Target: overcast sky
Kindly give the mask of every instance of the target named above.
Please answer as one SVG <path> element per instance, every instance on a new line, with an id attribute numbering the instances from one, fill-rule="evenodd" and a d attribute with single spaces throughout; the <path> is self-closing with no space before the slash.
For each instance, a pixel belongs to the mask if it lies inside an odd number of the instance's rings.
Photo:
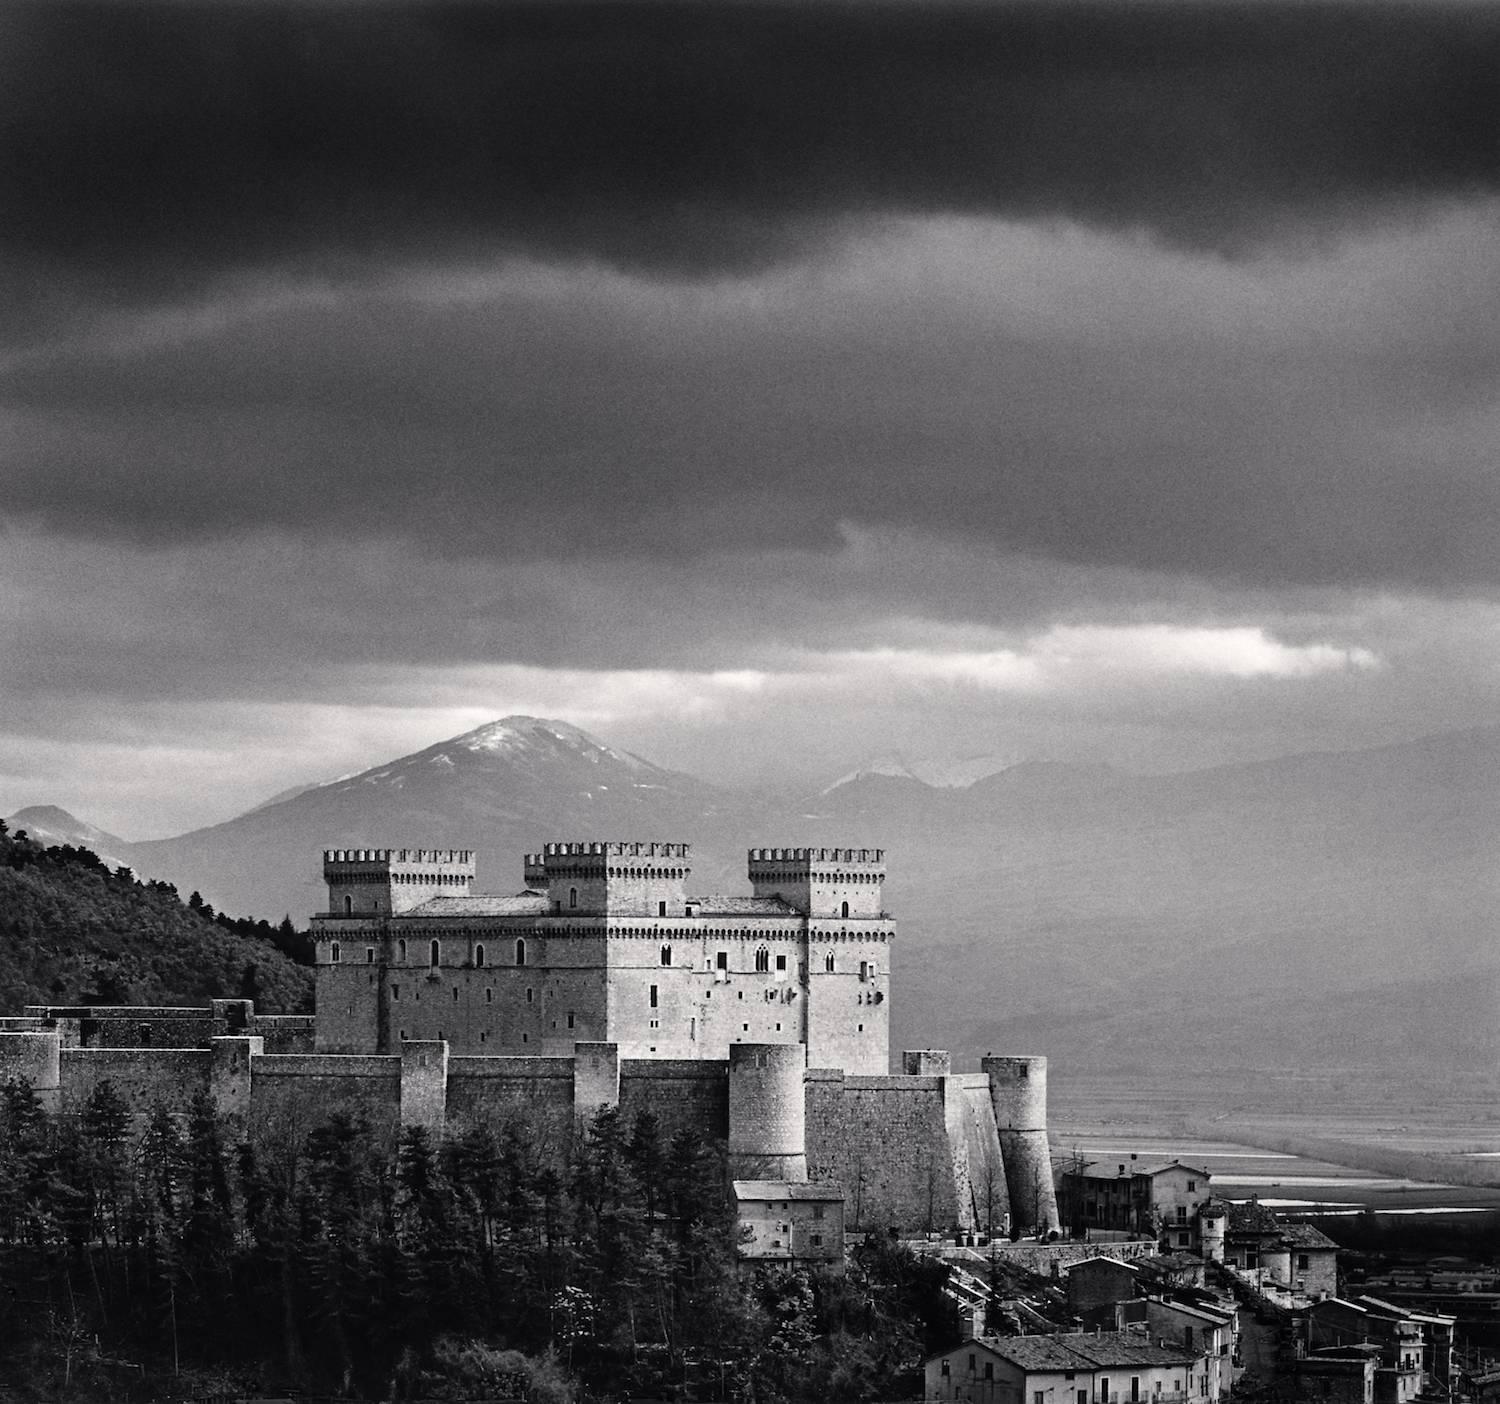
<path id="1" fill-rule="evenodd" d="M 1106 760 L 1142 771 L 1371 743 L 1495 721 L 1500 639 L 1500 14 L 1493 4 L 1051 3 L 630 3 L 0 6 L 0 812 L 50 801 L 134 839 L 226 818 L 284 786 L 364 767 L 512 711 L 564 717 L 665 763 L 725 781 L 827 778 L 881 752 Z"/>

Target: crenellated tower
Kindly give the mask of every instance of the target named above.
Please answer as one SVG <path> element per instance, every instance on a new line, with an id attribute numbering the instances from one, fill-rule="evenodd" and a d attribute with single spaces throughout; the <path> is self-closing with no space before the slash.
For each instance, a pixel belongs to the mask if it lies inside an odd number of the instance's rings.
<path id="1" fill-rule="evenodd" d="M 749 850 L 748 873 L 756 898 L 778 898 L 804 915 L 816 918 L 878 919 L 883 915 L 884 849 L 832 847 L 791 848 L 758 848 Z"/>
<path id="2" fill-rule="evenodd" d="M 555 914 L 585 916 L 688 916 L 685 884 L 691 873 L 689 843 L 630 841 L 578 841 L 547 843 L 540 853 L 524 855 L 523 868 L 527 888 L 545 893 Z"/>
<path id="3" fill-rule="evenodd" d="M 418 849 L 362 848 L 325 850 L 323 856 L 324 879 L 328 887 L 329 901 L 326 915 L 333 917 L 389 916 L 409 911 L 436 896 L 470 896 L 475 874 L 474 852 L 466 849 Z"/>

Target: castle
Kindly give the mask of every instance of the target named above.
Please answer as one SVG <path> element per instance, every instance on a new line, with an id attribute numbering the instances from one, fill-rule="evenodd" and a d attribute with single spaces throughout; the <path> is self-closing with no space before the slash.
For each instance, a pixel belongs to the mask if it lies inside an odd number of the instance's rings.
<path id="1" fill-rule="evenodd" d="M 311 921 L 316 950 L 316 1016 L 261 1016 L 244 1000 L 214 1000 L 206 1010 L 30 1006 L 22 1016 L 0 1020 L 0 1079 L 22 1078 L 53 1104 L 77 1104 L 106 1077 L 138 1112 L 160 1102 L 181 1108 L 201 1089 L 226 1113 L 319 1117 L 344 1108 L 381 1131 L 525 1118 L 541 1138 L 559 1146 L 602 1106 L 654 1113 L 666 1135 L 686 1125 L 726 1144 L 738 1194 L 784 1215 L 805 1201 L 819 1216 L 836 1187 L 850 1228 L 1047 1230 L 1058 1225 L 1046 1128 L 1046 1059 L 988 1056 L 979 1073 L 955 1073 L 945 1051 L 903 1052 L 901 1074 L 889 1073 L 889 969 L 896 922 L 883 910 L 884 850 L 834 847 L 749 849 L 750 896 L 690 896 L 691 852 L 687 843 L 557 842 L 523 858 L 523 890 L 509 897 L 473 894 L 473 852 L 447 849 L 331 849 L 323 854 L 329 908 Z"/>

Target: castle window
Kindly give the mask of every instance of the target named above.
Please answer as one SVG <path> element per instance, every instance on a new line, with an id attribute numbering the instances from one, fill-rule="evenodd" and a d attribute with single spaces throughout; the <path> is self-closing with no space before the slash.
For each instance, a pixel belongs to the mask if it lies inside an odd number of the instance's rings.
<path id="1" fill-rule="evenodd" d="M 768 972 L 770 967 L 770 960 L 768 948 L 762 947 L 755 952 L 755 970 L 758 972 Z"/>
<path id="2" fill-rule="evenodd" d="M 778 972 L 785 972 L 787 968 L 787 956 L 783 954 L 778 954 L 776 958 L 776 968 Z"/>
<path id="3" fill-rule="evenodd" d="M 366 963 L 373 964 L 375 960 L 375 951 L 374 947 L 366 947 Z"/>
<path id="4" fill-rule="evenodd" d="M 344 896 L 345 915 L 352 915 L 353 898 L 349 894 Z"/>
<path id="5" fill-rule="evenodd" d="M 517 938 L 515 945 L 515 964 L 518 966 L 526 966 L 526 943 L 524 938 Z M 530 990 L 528 990 L 528 1000 L 530 997 Z"/>
<path id="6" fill-rule="evenodd" d="M 664 918 L 667 914 L 667 902 L 664 900 L 658 902 L 658 915 Z"/>
<path id="7" fill-rule="evenodd" d="M 398 956 L 400 961 L 404 963 L 407 958 L 407 941 L 403 938 L 398 941 Z"/>
<path id="8" fill-rule="evenodd" d="M 458 986 L 453 986 L 453 1001 L 458 1003 L 460 995 Z"/>
<path id="9" fill-rule="evenodd" d="M 660 964 L 664 967 L 669 967 L 672 963 L 672 949 L 670 945 L 663 945 L 660 949 Z"/>
<path id="10" fill-rule="evenodd" d="M 860 1023 L 857 1027 L 857 1032 L 863 1033 L 865 1028 L 864 1024 Z"/>
<path id="11" fill-rule="evenodd" d="M 570 1030 L 575 1027 L 575 1016 L 574 1012 L 570 1010 L 567 1014 L 567 1026 Z"/>
<path id="12" fill-rule="evenodd" d="M 486 1003 L 489 1004 L 493 1003 L 493 994 L 494 992 L 492 987 L 487 987 L 485 993 Z"/>
<path id="13" fill-rule="evenodd" d="M 526 992 L 526 1002 L 529 1004 L 533 1003 L 534 999 L 534 989 L 531 987 L 527 987 Z"/>
<path id="14" fill-rule="evenodd" d="M 866 961 L 861 961 L 859 965 L 859 979 L 863 982 L 868 980 L 870 973 L 869 963 Z"/>
<path id="15" fill-rule="evenodd" d="M 406 1030 L 402 1029 L 399 1032 L 399 1040 L 404 1043 L 407 1039 Z"/>
<path id="16" fill-rule="evenodd" d="M 485 949 L 483 944 L 476 944 L 474 962 L 476 968 L 485 966 Z"/>
<path id="17" fill-rule="evenodd" d="M 391 988 L 391 995 L 393 1000 L 399 1001 L 400 993 L 400 988 L 399 984 L 393 984 Z"/>
<path id="18" fill-rule="evenodd" d="M 441 956 L 441 948 L 439 940 L 435 939 L 430 942 L 430 965 L 435 968 L 440 964 Z"/>
<path id="19" fill-rule="evenodd" d="M 331 944 L 331 959 L 332 963 L 340 963 L 341 959 L 341 950 L 340 943 L 336 941 Z"/>
<path id="20" fill-rule="evenodd" d="M 848 900 L 841 903 L 841 918 L 848 918 L 850 913 Z"/>
<path id="21" fill-rule="evenodd" d="M 727 970 L 728 966 L 728 953 L 725 951 L 717 951 L 715 959 L 716 970 Z"/>
<path id="22" fill-rule="evenodd" d="M 836 966 L 835 955 L 831 951 L 825 954 L 825 959 L 824 964 L 826 973 L 834 973 Z"/>
<path id="23" fill-rule="evenodd" d="M 483 1045 L 486 1041 L 487 1037 L 486 1031 L 481 1031 L 479 1037 L 479 1042 Z"/>
<path id="24" fill-rule="evenodd" d="M 576 908 L 578 904 L 578 895 L 576 887 L 570 887 L 569 892 L 569 899 L 568 904 L 570 908 Z"/>
<path id="25" fill-rule="evenodd" d="M 655 983 L 649 986 L 649 1007 L 654 1009 L 658 1007 L 658 987 Z"/>

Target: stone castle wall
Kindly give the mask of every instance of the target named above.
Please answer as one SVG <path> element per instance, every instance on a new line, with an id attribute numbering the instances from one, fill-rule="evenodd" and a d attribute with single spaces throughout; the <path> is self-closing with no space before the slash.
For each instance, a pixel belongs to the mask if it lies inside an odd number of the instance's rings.
<path id="1" fill-rule="evenodd" d="M 572 1056 L 455 1056 L 438 1041 L 408 1042 L 400 1055 L 274 1053 L 261 1035 L 215 1036 L 206 1048 L 83 1048 L 66 1046 L 62 1029 L 44 1030 L 0 1030 L 0 1082 L 12 1077 L 32 1085 L 58 1110 L 74 1110 L 107 1078 L 138 1117 L 160 1106 L 183 1113 L 196 1093 L 207 1092 L 221 1111 L 306 1131 L 338 1112 L 366 1122 L 377 1135 L 394 1137 L 405 1125 L 423 1125 L 440 1135 L 479 1121 L 496 1127 L 521 1121 L 539 1153 L 561 1152 L 581 1120 L 612 1103 L 629 1123 L 642 1111 L 654 1114 L 665 1139 L 686 1128 L 727 1145 L 743 1164 L 775 1167 L 778 1176 L 842 1184 L 851 1228 L 921 1231 L 955 1228 L 1001 1231 L 1010 1202 L 988 1075 L 939 1073 L 865 1077 L 826 1069 L 803 1070 L 801 1046 L 746 1045 L 731 1060 L 621 1058 L 617 1045 L 583 1042 Z M 804 1147 L 805 1173 L 796 1154 L 799 1140 Z"/>

